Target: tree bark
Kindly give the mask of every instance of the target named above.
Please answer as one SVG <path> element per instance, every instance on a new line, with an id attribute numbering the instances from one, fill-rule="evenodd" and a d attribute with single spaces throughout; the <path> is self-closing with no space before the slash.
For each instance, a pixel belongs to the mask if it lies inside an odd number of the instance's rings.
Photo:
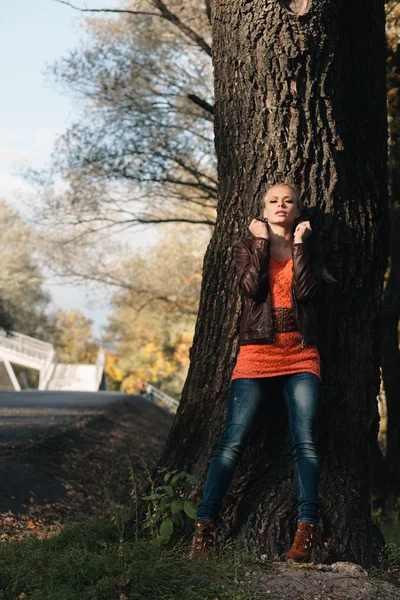
<path id="1" fill-rule="evenodd" d="M 390 261 L 386 286 L 384 291 L 381 312 L 382 377 L 384 383 L 387 411 L 386 454 L 383 467 L 380 471 L 382 485 L 377 491 L 384 509 L 389 511 L 394 508 L 395 499 L 400 493 L 400 367 L 399 334 L 398 330 L 400 310 L 400 138 L 399 134 L 400 120 L 400 82 L 399 78 L 400 64 L 400 44 L 394 52 L 389 47 L 388 76 L 388 102 L 390 118 L 389 127 L 389 164 L 391 224 L 390 249 Z"/>
<path id="2" fill-rule="evenodd" d="M 383 359 L 382 376 L 384 381 L 387 410 L 386 458 L 385 456 L 387 479 L 387 490 L 394 498 L 400 494 L 400 362 L 398 329 L 400 306 L 400 207 L 393 207 L 392 214 L 393 231 L 392 238 L 392 249 L 390 257 L 390 272 L 384 295 L 382 310 L 381 326 L 382 332 L 382 353 Z"/>
<path id="3" fill-rule="evenodd" d="M 313 206 L 325 221 L 318 234 L 324 250 L 328 270 L 340 283 L 335 289 L 326 284 L 322 299 L 320 347 L 323 383 L 317 442 L 321 465 L 320 494 L 321 509 L 320 532 L 325 543 L 319 559 L 327 561 L 346 560 L 375 565 L 383 537 L 371 518 L 370 477 L 371 451 L 377 436 L 379 420 L 377 401 L 380 381 L 379 308 L 389 248 L 389 210 L 387 192 L 387 120 L 386 115 L 384 2 L 376 0 L 365 5 L 362 1 L 322 0 L 312 2 L 310 11 L 302 17 L 293 16 L 277 2 L 234 0 L 228 3 L 212 2 L 213 58 L 215 70 L 215 137 L 220 185 L 216 227 L 205 255 L 199 311 L 190 359 L 190 366 L 181 402 L 159 465 L 204 475 L 224 428 L 230 379 L 237 355 L 239 322 L 242 304 L 234 272 L 232 243 L 248 233 L 249 220 L 259 213 L 264 182 L 288 177 L 301 188 L 305 206 Z M 282 397 L 278 394 L 265 400 L 265 413 L 254 431 L 248 448 L 238 467 L 223 506 L 226 536 L 241 536 L 247 549 L 275 560 L 288 550 L 296 527 L 296 502 L 288 425 Z"/>

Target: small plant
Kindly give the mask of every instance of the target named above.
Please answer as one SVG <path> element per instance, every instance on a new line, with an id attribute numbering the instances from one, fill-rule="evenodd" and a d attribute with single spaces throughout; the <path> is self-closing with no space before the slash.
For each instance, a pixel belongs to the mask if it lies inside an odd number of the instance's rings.
<path id="1" fill-rule="evenodd" d="M 135 511 L 137 518 L 140 512 L 140 507 L 145 502 L 145 518 L 140 523 L 141 530 L 147 530 L 148 534 L 159 544 L 171 544 L 181 538 L 192 530 L 198 505 L 188 499 L 189 495 L 200 484 L 200 477 L 188 473 L 184 471 L 179 472 L 175 470 L 170 471 L 165 468 L 158 468 L 157 473 L 163 474 L 164 484 L 156 487 L 147 468 L 146 470 L 151 487 L 150 493 L 143 495 L 138 494 L 137 480 L 131 471 L 131 478 L 134 482 L 134 488 L 132 496 L 136 506 Z"/>
<path id="2" fill-rule="evenodd" d="M 400 546 L 395 543 L 390 542 L 385 544 L 381 551 L 379 555 L 379 562 L 384 568 L 388 568 L 400 565 Z"/>

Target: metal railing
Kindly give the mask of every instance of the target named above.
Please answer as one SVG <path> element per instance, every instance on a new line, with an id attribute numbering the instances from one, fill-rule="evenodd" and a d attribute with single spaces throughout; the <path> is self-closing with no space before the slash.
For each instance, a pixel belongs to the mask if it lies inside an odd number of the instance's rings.
<path id="1" fill-rule="evenodd" d="M 29 367 L 37 368 L 40 371 L 38 389 L 43 390 L 48 389 L 49 384 L 55 372 L 55 368 L 58 362 L 56 353 L 52 344 L 12 331 L 8 336 L 4 329 L 0 328 L 0 360 L 13 362 L 14 361 L 18 364 L 24 364 Z M 94 374 L 96 384 L 100 385 L 105 365 L 105 356 L 103 348 L 100 348 L 97 357 Z"/>
<path id="2" fill-rule="evenodd" d="M 176 413 L 179 402 L 175 399 L 160 390 L 149 383 L 145 382 L 146 390 L 150 388 L 150 392 L 146 392 L 146 398 L 150 401 L 165 408 L 172 413 Z"/>
<path id="3" fill-rule="evenodd" d="M 47 361 L 49 355 L 53 349 L 52 344 L 15 332 L 11 332 L 8 336 L 5 330 L 0 329 L 0 347 L 8 351 L 22 355 L 28 356 L 44 363 Z"/>

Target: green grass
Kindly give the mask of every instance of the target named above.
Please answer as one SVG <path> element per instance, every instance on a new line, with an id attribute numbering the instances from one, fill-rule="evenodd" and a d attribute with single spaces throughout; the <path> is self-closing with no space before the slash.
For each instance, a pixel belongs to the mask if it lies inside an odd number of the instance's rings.
<path id="1" fill-rule="evenodd" d="M 97 519 L 91 518 L 67 527 L 58 536 L 44 540 L 28 539 L 22 542 L 8 542 L 0 544 L 0 599 L 15 600 L 22 594 L 37 600 L 141 600 L 145 599 L 170 600 L 245 600 L 244 589 L 239 592 L 236 578 L 246 563 L 246 556 L 238 552 L 229 552 L 215 560 L 192 560 L 187 557 L 188 546 L 181 545 L 172 549 L 164 549 L 152 541 L 142 541 L 122 542 L 119 530 L 109 518 Z"/>
<path id="2" fill-rule="evenodd" d="M 257 561 L 252 555 L 236 550 L 234 545 L 226 545 L 221 553 L 210 560 L 190 559 L 188 555 L 188 544 L 181 543 L 168 550 L 151 540 L 125 541 L 123 534 L 124 516 L 122 512 L 114 517 L 90 518 L 82 520 L 71 526 L 66 526 L 59 535 L 43 540 L 30 538 L 20 542 L 3 542 L 0 546 L 0 600 L 16 600 L 20 597 L 38 600 L 211 600 L 248 600 L 249 596 L 239 581 L 243 581 L 245 571 Z M 400 564 L 400 529 L 388 524 L 387 531 L 382 527 L 387 542 L 386 552 L 391 564 Z"/>
<path id="3" fill-rule="evenodd" d="M 381 552 L 381 562 L 387 567 L 392 567 L 400 564 L 400 521 L 382 521 L 381 525 L 381 529 L 385 539 L 386 544 L 385 545 Z"/>
<path id="4" fill-rule="evenodd" d="M 382 521 L 381 526 L 383 535 L 384 535 L 386 542 L 395 544 L 400 547 L 400 521 Z"/>

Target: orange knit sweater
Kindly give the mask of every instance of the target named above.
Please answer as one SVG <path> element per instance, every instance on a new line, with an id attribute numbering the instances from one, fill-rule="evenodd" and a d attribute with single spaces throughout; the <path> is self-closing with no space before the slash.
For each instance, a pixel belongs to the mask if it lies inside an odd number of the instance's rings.
<path id="1" fill-rule="evenodd" d="M 320 357 L 316 345 L 307 343 L 302 349 L 301 342 L 301 333 L 297 331 L 281 333 L 274 333 L 275 342 L 267 344 L 249 344 L 241 345 L 231 380 L 238 378 L 254 378 L 276 376 L 307 371 L 316 374 L 321 380 L 320 369 Z M 291 256 L 280 262 L 271 256 L 270 258 L 268 270 L 272 307 L 291 307 L 290 291 L 292 279 L 292 271 L 293 265 Z"/>

